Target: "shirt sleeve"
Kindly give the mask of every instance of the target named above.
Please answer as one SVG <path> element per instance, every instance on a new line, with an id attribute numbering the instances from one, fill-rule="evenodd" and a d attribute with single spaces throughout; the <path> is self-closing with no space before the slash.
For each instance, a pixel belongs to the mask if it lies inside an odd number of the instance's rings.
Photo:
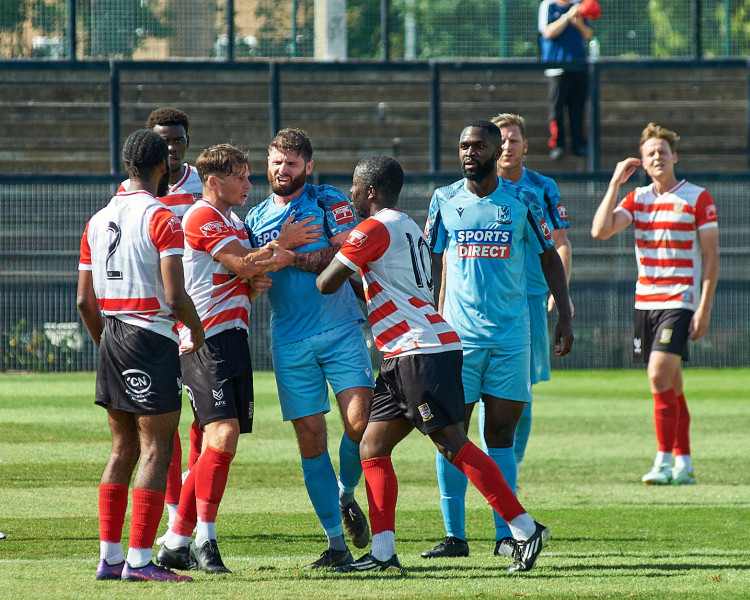
<path id="1" fill-rule="evenodd" d="M 542 253 L 554 246 L 549 226 L 544 216 L 544 212 L 540 206 L 530 197 L 533 192 L 529 190 L 521 190 L 521 195 L 524 199 L 528 207 L 527 216 L 527 239 L 532 246 L 535 247 L 538 254 Z"/>
<path id="2" fill-rule="evenodd" d="M 386 226 L 375 219 L 370 218 L 364 221 L 352 230 L 337 255 L 338 259 L 347 266 L 355 270 L 364 268 L 369 263 L 381 258 L 390 245 L 390 235 Z"/>
<path id="3" fill-rule="evenodd" d="M 316 192 L 316 199 L 319 206 L 324 210 L 325 229 L 331 238 L 340 233 L 354 228 L 357 224 L 353 209 L 349 201 L 343 193 L 338 189 L 328 185 L 322 185 L 317 187 Z"/>
<path id="4" fill-rule="evenodd" d="M 209 253 L 213 256 L 218 251 L 225 245 L 233 240 L 238 239 L 233 229 L 227 225 L 223 219 L 212 208 L 202 207 L 191 213 L 184 226 L 185 243 L 191 248 Z"/>
<path id="5" fill-rule="evenodd" d="M 442 197 L 436 190 L 431 199 L 428 211 L 428 216 L 424 231 L 424 234 L 428 242 L 428 246 L 432 253 L 440 254 L 443 253 L 447 245 L 447 232 L 444 227 L 440 210 L 442 202 Z"/>
<path id="6" fill-rule="evenodd" d="M 87 222 L 81 241 L 80 246 L 79 271 L 92 271 L 93 269 L 91 259 L 91 251 L 88 239 L 89 222 Z"/>
<path id="7" fill-rule="evenodd" d="M 544 188 L 544 202 L 547 210 L 549 221 L 549 226 L 553 229 L 569 228 L 570 225 L 567 210 L 561 198 L 558 186 L 555 181 L 551 179 L 547 179 Z"/>
<path id="8" fill-rule="evenodd" d="M 631 222 L 634 218 L 635 210 L 634 203 L 635 205 L 635 195 L 636 191 L 633 190 L 623 198 L 623 200 L 616 206 L 615 211 L 623 211 L 629 215 Z"/>
<path id="9" fill-rule="evenodd" d="M 696 205 L 696 212 L 695 216 L 697 229 L 704 228 L 702 227 L 718 226 L 718 220 L 716 207 L 710 194 L 705 189 L 699 196 Z"/>
<path id="10" fill-rule="evenodd" d="M 159 253 L 161 258 L 172 255 L 182 255 L 184 252 L 184 235 L 180 219 L 174 215 L 167 208 L 161 209 L 155 211 L 151 219 L 149 226 L 149 233 L 151 238 Z"/>

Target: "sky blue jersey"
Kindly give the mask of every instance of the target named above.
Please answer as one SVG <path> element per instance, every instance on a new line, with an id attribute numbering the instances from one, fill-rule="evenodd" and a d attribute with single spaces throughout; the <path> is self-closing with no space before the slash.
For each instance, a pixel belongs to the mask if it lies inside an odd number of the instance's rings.
<path id="1" fill-rule="evenodd" d="M 443 317 L 457 332 L 465 346 L 515 348 L 530 344 L 525 267 L 527 246 L 539 254 L 553 246 L 549 229 L 540 206 L 529 189 L 499 178 L 498 186 L 489 196 L 481 198 L 471 193 L 464 179 L 436 190 L 431 199 L 425 233 L 430 249 L 437 254 L 447 252 L 445 299 Z"/>
<path id="2" fill-rule="evenodd" d="M 272 347 L 294 342 L 353 321 L 361 321 L 364 317 L 351 287 L 346 285 L 332 295 L 322 295 L 315 286 L 316 274 L 292 267 L 288 267 L 277 272 L 268 274 L 274 282 L 268 292 L 272 310 L 271 317 Z M 339 233 L 354 228 L 357 223 L 350 203 L 340 190 L 328 185 L 313 186 L 305 183 L 304 192 L 286 206 L 275 204 L 272 195 L 250 210 L 245 220 L 245 226 L 253 247 L 261 247 L 278 237 L 282 224 L 292 214 L 298 221 L 313 215 L 312 224 L 320 225 L 323 234 L 316 242 L 294 249 L 300 252 L 314 251 L 330 246 L 329 239 Z"/>
<path id="3" fill-rule="evenodd" d="M 535 192 L 536 198 L 542 208 L 545 220 L 551 230 L 570 227 L 566 209 L 561 199 L 557 184 L 554 180 L 529 169 L 524 168 L 523 173 L 517 184 L 530 188 Z M 546 294 L 548 287 L 541 268 L 541 264 L 536 253 L 527 250 L 526 263 L 527 291 L 528 295 L 539 295 Z"/>

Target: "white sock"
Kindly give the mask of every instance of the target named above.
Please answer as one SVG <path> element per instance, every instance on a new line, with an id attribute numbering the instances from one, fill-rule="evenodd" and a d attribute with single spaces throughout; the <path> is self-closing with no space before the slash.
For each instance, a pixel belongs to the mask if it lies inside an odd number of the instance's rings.
<path id="1" fill-rule="evenodd" d="M 181 547 L 185 547 L 189 546 L 190 540 L 190 536 L 183 536 L 175 533 L 170 529 L 165 535 L 164 545 L 170 549 L 176 549 Z"/>
<path id="2" fill-rule="evenodd" d="M 113 565 L 118 564 L 124 561 L 124 554 L 120 542 L 112 542 L 100 541 L 100 559 L 104 559 L 110 566 Z"/>
<path id="3" fill-rule="evenodd" d="M 132 548 L 128 548 L 127 559 L 128 564 L 133 568 L 140 568 L 146 566 L 152 559 L 152 548 Z"/>
<path id="4" fill-rule="evenodd" d="M 528 513 L 524 513 L 512 519 L 508 524 L 514 538 L 519 541 L 524 541 L 530 538 L 536 530 L 536 525 L 534 520 Z"/>
<path id="5" fill-rule="evenodd" d="M 675 468 L 685 468 L 688 472 L 692 472 L 692 468 L 691 459 L 690 455 L 675 455 Z"/>
<path id="6" fill-rule="evenodd" d="M 195 545 L 199 548 L 208 541 L 217 539 L 215 522 L 202 522 L 199 517 L 196 526 Z"/>
<path id="7" fill-rule="evenodd" d="M 178 505 L 176 504 L 166 504 L 168 516 L 168 527 L 171 527 L 174 522 L 176 516 Z"/>
<path id="8" fill-rule="evenodd" d="M 372 536 L 371 555 L 381 561 L 386 561 L 396 554 L 395 543 L 395 531 L 383 531 Z"/>
<path id="9" fill-rule="evenodd" d="M 671 466 L 672 460 L 672 452 L 664 452 L 658 451 L 655 459 L 654 464 L 656 467 L 665 466 Z"/>

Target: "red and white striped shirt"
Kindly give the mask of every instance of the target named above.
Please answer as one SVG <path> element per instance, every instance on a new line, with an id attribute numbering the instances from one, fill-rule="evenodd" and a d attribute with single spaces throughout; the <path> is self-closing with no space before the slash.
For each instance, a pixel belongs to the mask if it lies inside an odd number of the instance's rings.
<path id="1" fill-rule="evenodd" d="M 239 327 L 249 330 L 250 288 L 247 280 L 233 273 L 213 256 L 230 241 L 237 240 L 250 251 L 251 245 L 242 222 L 231 212 L 228 218 L 205 200 L 199 200 L 186 212 L 182 223 L 185 233 L 185 253 L 183 259 L 186 290 L 193 300 L 207 338 L 229 329 Z M 180 325 L 181 342 L 188 341 L 190 334 L 189 328 Z"/>
<path id="2" fill-rule="evenodd" d="M 117 193 L 106 207 L 95 214 L 87 224 L 81 241 L 79 269 L 92 271 L 94 291 L 103 315 L 115 317 L 127 323 L 148 329 L 177 341 L 177 320 L 167 305 L 160 267 L 160 259 L 172 255 L 182 255 L 184 239 L 180 220 L 169 211 L 151 194 L 141 191 Z"/>
<path id="3" fill-rule="evenodd" d="M 683 180 L 666 193 L 658 196 L 653 184 L 634 190 L 623 199 L 615 210 L 625 212 L 634 224 L 636 242 L 635 247 L 638 270 L 636 289 L 635 308 L 643 310 L 680 309 L 696 310 L 699 301 L 702 267 L 702 256 L 697 232 L 701 229 L 718 227 L 716 207 L 709 193 L 704 189 Z"/>
<path id="4" fill-rule="evenodd" d="M 169 185 L 169 190 L 166 196 L 159 197 L 158 200 L 168 207 L 172 213 L 182 219 L 187 210 L 199 199 L 202 197 L 202 183 L 196 168 L 184 163 L 185 172 L 182 178 L 173 185 Z M 130 185 L 130 178 L 120 184 L 117 193 L 128 190 Z"/>
<path id="5" fill-rule="evenodd" d="M 420 227 L 403 212 L 393 209 L 384 209 L 355 227 L 335 257 L 345 265 L 362 273 L 370 322 L 377 347 L 388 358 L 399 355 L 434 353 L 462 349 L 459 337 L 436 310 L 432 300 L 431 254 Z"/>

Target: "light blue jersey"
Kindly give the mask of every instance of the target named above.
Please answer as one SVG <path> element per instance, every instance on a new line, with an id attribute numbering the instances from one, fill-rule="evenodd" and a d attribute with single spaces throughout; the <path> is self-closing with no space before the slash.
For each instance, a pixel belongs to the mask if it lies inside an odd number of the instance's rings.
<path id="1" fill-rule="evenodd" d="M 274 282 L 268 292 L 272 310 L 271 319 L 272 346 L 276 347 L 298 341 L 345 324 L 363 320 L 363 316 L 350 285 L 346 285 L 332 295 L 322 295 L 315 286 L 316 275 L 290 266 L 277 272 L 268 274 Z M 353 228 L 357 224 L 350 202 L 338 189 L 328 185 L 313 186 L 306 183 L 303 193 L 287 205 L 274 204 L 273 194 L 249 212 L 245 220 L 245 225 L 253 247 L 260 247 L 277 238 L 284 221 L 293 214 L 298 221 L 313 215 L 311 224 L 320 225 L 323 234 L 317 241 L 294 250 L 302 252 L 314 251 L 330 246 L 329 239 L 339 233 Z"/>
<path id="2" fill-rule="evenodd" d="M 550 178 L 528 169 L 524 168 L 523 173 L 517 184 L 531 188 L 535 193 L 537 199 L 543 211 L 544 217 L 551 230 L 570 227 L 566 209 L 561 199 L 556 182 Z M 546 294 L 548 287 L 538 257 L 534 252 L 527 249 L 526 263 L 527 292 L 529 296 L 536 296 Z"/>
<path id="3" fill-rule="evenodd" d="M 527 244 L 537 255 L 554 246 L 541 208 L 529 189 L 499 178 L 498 186 L 489 196 L 481 198 L 471 193 L 464 179 L 436 190 L 431 200 L 425 233 L 432 253 L 447 252 L 446 285 L 443 316 L 455 329 L 465 346 L 515 348 L 529 346 L 529 314 L 525 275 Z"/>

